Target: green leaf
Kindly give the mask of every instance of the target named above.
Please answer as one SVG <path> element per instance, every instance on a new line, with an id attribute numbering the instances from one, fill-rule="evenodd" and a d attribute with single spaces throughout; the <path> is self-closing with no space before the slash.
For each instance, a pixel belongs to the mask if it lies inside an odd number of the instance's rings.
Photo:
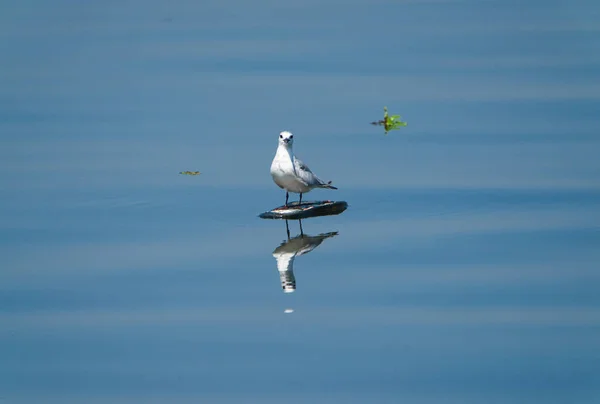
<path id="1" fill-rule="evenodd" d="M 388 111 L 387 106 L 384 106 L 384 115 L 383 119 L 377 122 L 373 122 L 370 124 L 384 126 L 384 129 L 386 136 L 390 130 L 398 130 L 399 128 L 407 126 L 407 123 L 401 120 L 401 115 L 388 115 Z"/>

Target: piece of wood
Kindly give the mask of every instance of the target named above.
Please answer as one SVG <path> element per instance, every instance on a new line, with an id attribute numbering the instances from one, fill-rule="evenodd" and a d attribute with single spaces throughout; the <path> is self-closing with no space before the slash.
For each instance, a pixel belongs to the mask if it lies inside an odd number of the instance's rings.
<path id="1" fill-rule="evenodd" d="M 263 213 L 259 215 L 260 218 L 267 219 L 283 219 L 294 220 L 320 216 L 337 215 L 346 210 L 348 206 L 347 202 L 343 201 L 307 201 L 302 203 L 294 202 L 290 203 L 286 206 L 284 205 Z"/>

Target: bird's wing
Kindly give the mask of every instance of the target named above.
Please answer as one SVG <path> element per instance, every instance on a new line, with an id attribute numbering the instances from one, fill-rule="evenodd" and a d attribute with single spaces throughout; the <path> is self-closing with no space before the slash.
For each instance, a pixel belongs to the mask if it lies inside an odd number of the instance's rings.
<path id="1" fill-rule="evenodd" d="M 304 181 L 307 185 L 319 183 L 322 181 L 310 170 L 310 168 L 300 160 L 294 156 L 294 165 L 296 173 L 300 180 Z"/>
<path id="2" fill-rule="evenodd" d="M 304 163 L 299 159 L 294 156 L 294 164 L 296 169 L 301 171 L 305 171 L 312 174 L 312 172 L 306 164 Z"/>

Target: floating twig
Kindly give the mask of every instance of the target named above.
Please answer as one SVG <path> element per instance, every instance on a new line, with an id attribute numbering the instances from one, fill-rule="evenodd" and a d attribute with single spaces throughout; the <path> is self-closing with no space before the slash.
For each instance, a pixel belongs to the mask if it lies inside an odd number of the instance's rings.
<path id="1" fill-rule="evenodd" d="M 407 126 L 407 122 L 401 121 L 401 115 L 395 115 L 389 116 L 388 113 L 387 107 L 384 106 L 384 119 L 370 123 L 373 125 L 384 126 L 386 136 L 388 131 L 400 129 L 400 127 Z"/>

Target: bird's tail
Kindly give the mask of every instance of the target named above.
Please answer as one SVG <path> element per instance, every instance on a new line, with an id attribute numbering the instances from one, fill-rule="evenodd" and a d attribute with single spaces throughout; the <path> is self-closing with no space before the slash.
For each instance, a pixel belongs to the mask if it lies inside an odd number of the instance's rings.
<path id="1" fill-rule="evenodd" d="M 321 182 L 321 187 L 324 188 L 337 190 L 338 188 L 332 185 L 331 184 L 332 181 L 328 181 L 327 183 L 323 182 Z"/>

